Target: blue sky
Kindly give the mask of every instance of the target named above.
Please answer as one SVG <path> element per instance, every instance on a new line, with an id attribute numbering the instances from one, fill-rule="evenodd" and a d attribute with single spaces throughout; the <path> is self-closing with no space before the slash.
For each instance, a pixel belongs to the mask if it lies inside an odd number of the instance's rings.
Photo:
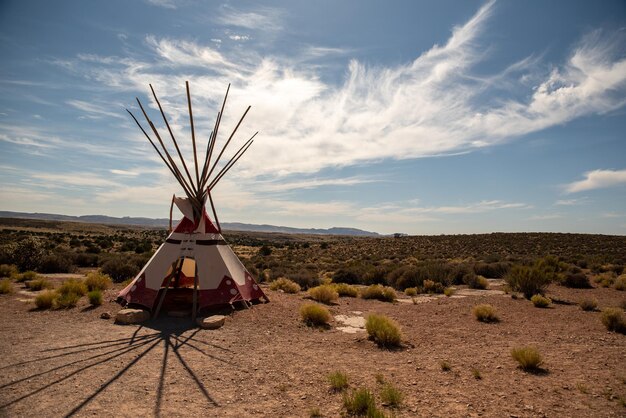
<path id="1" fill-rule="evenodd" d="M 247 105 L 253 106 L 229 151 L 233 152 L 256 131 L 260 132 L 253 146 L 213 191 L 220 220 L 304 227 L 350 226 L 383 233 L 400 232 L 419 234 L 538 231 L 626 234 L 626 3 L 622 1 L 319 1 L 227 2 L 191 0 L 29 1 L 2 0 L 0 8 L 0 210 L 121 216 L 167 217 L 172 193 L 184 194 L 123 108 L 138 111 L 134 98 L 139 97 L 161 129 L 158 109 L 150 98 L 149 82 L 154 86 L 189 161 L 192 155 L 184 83 L 190 81 L 198 137 L 207 139 L 228 83 L 233 83 L 217 143 L 223 143 Z"/>

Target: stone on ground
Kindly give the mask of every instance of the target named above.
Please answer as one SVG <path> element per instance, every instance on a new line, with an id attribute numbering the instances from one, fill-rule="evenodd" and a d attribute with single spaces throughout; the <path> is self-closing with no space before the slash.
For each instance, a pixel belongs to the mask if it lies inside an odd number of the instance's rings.
<path id="1" fill-rule="evenodd" d="M 140 309 L 122 309 L 117 313 L 116 318 L 116 322 L 127 324 L 134 324 L 144 322 L 150 318 L 150 314 L 148 311 Z"/>
<path id="2" fill-rule="evenodd" d="M 226 316 L 220 315 L 215 315 L 204 318 L 198 318 L 197 323 L 201 328 L 206 329 L 217 329 L 223 326 L 225 322 Z"/>

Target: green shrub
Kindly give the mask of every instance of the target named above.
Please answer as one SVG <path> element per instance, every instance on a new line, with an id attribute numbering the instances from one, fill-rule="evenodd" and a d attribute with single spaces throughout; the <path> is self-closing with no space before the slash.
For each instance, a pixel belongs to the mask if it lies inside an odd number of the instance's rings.
<path id="1" fill-rule="evenodd" d="M 111 277 L 113 281 L 117 283 L 125 280 L 129 278 L 134 278 L 139 272 L 141 267 L 134 263 L 129 262 L 127 259 L 123 259 L 118 257 L 108 260 L 102 265 L 101 272 Z"/>
<path id="2" fill-rule="evenodd" d="M 496 311 L 494 307 L 488 304 L 480 304 L 473 307 L 472 312 L 478 321 L 489 323 L 498 322 L 499 318 Z"/>
<path id="3" fill-rule="evenodd" d="M 463 282 L 470 288 L 475 289 L 479 289 L 483 290 L 488 288 L 489 282 L 483 276 L 477 275 L 473 272 L 469 272 L 463 276 Z"/>
<path id="4" fill-rule="evenodd" d="M 44 245 L 41 240 L 35 237 L 30 236 L 18 242 L 15 246 L 12 253 L 11 258 L 12 263 L 15 264 L 20 271 L 38 270 L 42 261 L 46 254 L 46 250 Z"/>
<path id="5" fill-rule="evenodd" d="M 277 279 L 270 283 L 269 288 L 274 291 L 281 290 L 286 293 L 292 293 L 290 294 L 298 293 L 301 289 L 300 285 L 286 278 L 282 277 Z"/>
<path id="6" fill-rule="evenodd" d="M 16 266 L 7 264 L 1 264 L 0 267 L 0 278 L 11 277 L 17 274 L 18 272 Z"/>
<path id="7" fill-rule="evenodd" d="M 38 291 L 44 289 L 51 289 L 54 287 L 52 283 L 48 280 L 45 278 L 41 278 L 25 282 L 25 286 L 30 290 L 34 291 Z"/>
<path id="8" fill-rule="evenodd" d="M 87 296 L 89 300 L 89 303 L 94 306 L 99 306 L 103 303 L 103 298 L 102 291 L 98 289 L 96 289 L 88 292 Z"/>
<path id="9" fill-rule="evenodd" d="M 68 251 L 62 251 L 60 252 L 56 251 L 43 257 L 40 265 L 38 271 L 42 273 L 66 273 L 70 272 L 74 270 L 73 259 L 73 254 Z"/>
<path id="10" fill-rule="evenodd" d="M 8 294 L 13 293 L 13 290 L 12 285 L 10 279 L 4 279 L 0 280 L 0 294 Z"/>
<path id="11" fill-rule="evenodd" d="M 543 294 L 546 288 L 551 281 L 551 275 L 547 274 L 536 267 L 531 267 L 518 265 L 514 265 L 506 277 L 506 281 L 513 291 L 519 292 L 523 293 L 527 300 L 536 294 Z"/>
<path id="12" fill-rule="evenodd" d="M 583 311 L 594 311 L 597 309 L 598 303 L 596 299 L 590 298 L 585 298 L 580 300 L 579 305 Z"/>
<path id="13" fill-rule="evenodd" d="M 56 300 L 55 298 L 56 308 L 63 309 L 75 307 L 79 300 L 81 296 L 75 293 L 57 293 Z"/>
<path id="14" fill-rule="evenodd" d="M 405 295 L 412 297 L 417 295 L 418 294 L 417 289 L 416 287 L 409 287 L 404 290 Z"/>
<path id="15" fill-rule="evenodd" d="M 522 370 L 531 372 L 538 371 L 543 362 L 542 358 L 537 349 L 533 347 L 528 346 L 526 347 L 513 348 L 511 351 L 512 358 L 517 362 L 519 366 Z"/>
<path id="16" fill-rule="evenodd" d="M 535 307 L 542 308 L 546 308 L 550 305 L 552 301 L 548 298 L 538 294 L 531 296 L 531 301 Z"/>
<path id="17" fill-rule="evenodd" d="M 572 288 L 590 288 L 592 287 L 587 276 L 581 272 L 571 272 L 566 274 L 562 284 L 567 287 Z"/>
<path id="18" fill-rule="evenodd" d="M 97 272 L 90 272 L 87 276 L 84 282 L 87 287 L 88 291 L 98 290 L 103 291 L 111 287 L 112 285 L 112 279 L 108 276 L 104 274 Z"/>
<path id="19" fill-rule="evenodd" d="M 346 374 L 339 371 L 328 374 L 328 379 L 332 390 L 336 392 L 345 390 L 348 386 L 348 377 Z"/>
<path id="20" fill-rule="evenodd" d="M 332 285 L 322 285 L 315 287 L 308 290 L 308 294 L 312 299 L 325 304 L 330 304 L 336 300 L 337 300 L 339 296 L 337 292 Z"/>
<path id="21" fill-rule="evenodd" d="M 26 272 L 13 276 L 14 280 L 17 282 L 23 282 L 36 280 L 39 277 L 37 273 L 33 271 L 26 271 Z"/>
<path id="22" fill-rule="evenodd" d="M 376 299 L 381 301 L 392 302 L 396 300 L 396 294 L 394 289 L 387 286 L 383 286 L 379 284 L 374 284 L 376 285 L 371 285 L 361 291 L 361 298 L 366 299 Z"/>
<path id="23" fill-rule="evenodd" d="M 326 326 L 332 317 L 330 313 L 326 307 L 313 303 L 304 303 L 300 308 L 300 314 L 302 319 L 307 325 L 312 326 Z"/>
<path id="24" fill-rule="evenodd" d="M 395 347 L 400 346 L 402 336 L 398 323 L 383 315 L 371 314 L 366 319 L 366 330 L 370 338 L 382 347 Z"/>
<path id="25" fill-rule="evenodd" d="M 607 308 L 602 311 L 601 321 L 609 331 L 621 333 L 626 335 L 626 320 L 623 313 L 621 309 L 615 308 Z"/>
<path id="26" fill-rule="evenodd" d="M 376 408 L 374 395 L 366 388 L 359 388 L 351 393 L 344 395 L 343 400 L 344 405 L 349 415 L 364 416 L 380 416 L 380 412 Z"/>
<path id="27" fill-rule="evenodd" d="M 508 273 L 510 268 L 510 264 L 505 262 L 499 262 L 487 263 L 481 262 L 474 265 L 474 272 L 478 275 L 488 278 L 493 278 L 498 279 L 504 277 Z"/>
<path id="28" fill-rule="evenodd" d="M 358 292 L 357 288 L 353 286 L 346 283 L 335 283 L 337 284 L 333 284 L 333 287 L 340 297 L 356 297 L 358 296 Z"/>
<path id="29" fill-rule="evenodd" d="M 83 281 L 78 279 L 69 279 L 64 281 L 58 290 L 58 293 L 62 295 L 71 294 L 75 294 L 80 297 L 85 295 L 88 291 L 87 287 Z"/>
<path id="30" fill-rule="evenodd" d="M 626 290 L 626 275 L 621 275 L 615 280 L 615 284 L 614 285 L 616 290 L 622 291 Z"/>
<path id="31" fill-rule="evenodd" d="M 46 290 L 36 296 L 35 300 L 35 304 L 38 309 L 48 309 L 52 308 L 57 296 L 57 292 L 50 290 Z"/>
<path id="32" fill-rule="evenodd" d="M 383 405 L 387 405 L 392 408 L 398 408 L 402 403 L 403 399 L 403 395 L 401 391 L 390 383 L 385 383 L 382 388 L 380 394 L 381 399 L 383 403 Z"/>

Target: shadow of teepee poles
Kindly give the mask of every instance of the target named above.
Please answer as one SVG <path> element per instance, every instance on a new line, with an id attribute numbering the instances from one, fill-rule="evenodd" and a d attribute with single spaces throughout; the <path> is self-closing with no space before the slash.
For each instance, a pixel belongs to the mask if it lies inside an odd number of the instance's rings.
<path id="1" fill-rule="evenodd" d="M 40 381 L 35 389 L 3 403 L 0 407 L 0 416 L 6 415 L 8 407 L 32 398 L 50 388 L 62 384 L 72 378 L 92 368 L 106 363 L 128 354 L 139 352 L 120 370 L 81 401 L 67 413 L 67 417 L 75 415 L 124 375 L 158 346 L 163 342 L 163 352 L 157 384 L 154 411 L 155 416 L 160 416 L 165 387 L 167 371 L 171 366 L 172 353 L 211 407 L 220 407 L 218 403 L 211 395 L 181 351 L 185 347 L 213 360 L 227 364 L 232 367 L 239 367 L 236 363 L 209 353 L 197 345 L 203 344 L 207 347 L 228 352 L 233 352 L 226 348 L 200 340 L 197 336 L 199 329 L 191 331 L 189 327 L 172 326 L 171 322 L 151 321 L 150 325 L 137 327 L 131 336 L 114 340 L 106 340 L 90 343 L 77 344 L 41 350 L 41 352 L 50 354 L 35 359 L 3 366 L 0 370 L 15 368 L 31 363 L 45 364 L 46 362 L 62 360 L 66 357 L 88 355 L 88 357 L 70 359 L 65 363 L 0 385 L 0 400 L 24 382 L 34 379 L 46 379 L 46 382 Z M 69 371 L 59 379 L 58 372 L 80 364 L 80 368 Z M 142 335 L 137 335 L 145 328 L 157 331 Z M 67 399 L 59 399 L 61 403 Z M 107 350 L 102 353 L 97 350 Z M 89 352 L 96 352 L 92 356 Z"/>

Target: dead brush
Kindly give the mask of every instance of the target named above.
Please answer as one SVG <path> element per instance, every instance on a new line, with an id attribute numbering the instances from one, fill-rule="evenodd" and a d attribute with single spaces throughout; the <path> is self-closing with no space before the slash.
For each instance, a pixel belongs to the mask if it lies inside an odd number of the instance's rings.
<path id="1" fill-rule="evenodd" d="M 607 308 L 602 311 L 601 321 L 609 331 L 626 334 L 626 319 L 621 309 L 615 308 Z"/>
<path id="2" fill-rule="evenodd" d="M 592 298 L 584 298 L 579 301 L 579 305 L 582 310 L 585 311 L 596 311 L 598 306 L 598 303 L 596 299 Z"/>

